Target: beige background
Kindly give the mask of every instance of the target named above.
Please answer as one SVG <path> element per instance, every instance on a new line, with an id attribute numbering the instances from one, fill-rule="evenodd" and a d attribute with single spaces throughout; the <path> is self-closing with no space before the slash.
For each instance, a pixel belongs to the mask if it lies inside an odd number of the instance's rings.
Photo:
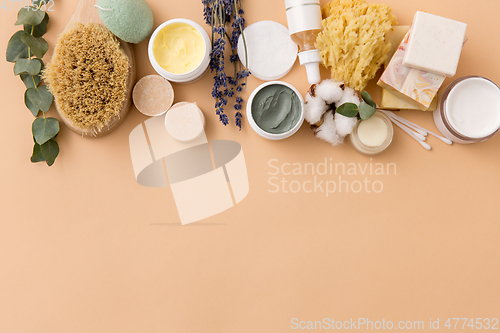
<path id="1" fill-rule="evenodd" d="M 83 138 L 63 127 L 58 138 L 61 152 L 53 167 L 30 163 L 32 114 L 23 105 L 24 84 L 13 73 L 13 64 L 1 60 L 0 65 L 1 88 L 0 245 L 0 332 L 289 332 L 291 318 L 303 320 L 341 319 L 367 317 L 371 320 L 425 320 L 440 317 L 442 326 L 447 317 L 500 318 L 500 249 L 499 200 L 500 135 L 481 144 L 448 146 L 431 137 L 432 152 L 426 151 L 397 127 L 390 150 L 372 159 L 373 163 L 397 163 L 397 174 L 378 178 L 385 184 L 382 194 L 338 193 L 326 198 L 324 194 L 270 193 L 268 160 L 279 159 L 280 163 L 320 163 L 326 157 L 342 163 L 367 163 L 370 159 L 355 152 L 349 145 L 335 148 L 314 138 L 306 125 L 292 138 L 279 142 L 266 141 L 254 133 L 245 119 L 241 133 L 233 126 L 223 127 L 216 119 L 210 94 L 212 79 L 210 74 L 192 85 L 174 85 L 176 101 L 196 101 L 206 114 L 208 138 L 237 140 L 242 145 L 249 171 L 250 191 L 246 199 L 234 208 L 196 224 L 181 226 L 170 189 L 143 188 L 135 182 L 129 154 L 128 135 L 132 129 L 147 118 L 133 108 L 119 129 L 100 139 Z M 457 77 L 472 74 L 483 75 L 500 84 L 499 43 L 494 40 L 500 29 L 499 0 L 431 0 L 413 1 L 387 0 L 401 24 L 409 24 L 415 11 L 421 9 L 468 23 L 468 42 L 463 51 Z M 201 0 L 168 1 L 148 0 L 154 13 L 155 27 L 170 18 L 185 17 L 203 24 Z M 273 20 L 286 24 L 283 0 L 242 0 L 248 25 L 260 20 Z M 44 60 L 50 61 L 57 34 L 63 29 L 77 1 L 56 1 L 46 37 L 51 47 Z M 0 10 L 0 43 L 5 51 L 8 39 L 17 29 L 15 12 Z M 134 46 L 139 78 L 154 72 L 147 58 L 147 41 Z M 304 92 L 308 89 L 304 69 L 298 65 L 283 79 Z M 431 113 L 403 112 L 403 116 L 435 131 Z M 245 99 L 261 81 L 251 77 Z M 371 84 L 369 91 L 378 96 L 378 88 Z M 291 178 L 303 181 L 312 177 Z M 53 108 L 48 115 L 57 115 Z"/>

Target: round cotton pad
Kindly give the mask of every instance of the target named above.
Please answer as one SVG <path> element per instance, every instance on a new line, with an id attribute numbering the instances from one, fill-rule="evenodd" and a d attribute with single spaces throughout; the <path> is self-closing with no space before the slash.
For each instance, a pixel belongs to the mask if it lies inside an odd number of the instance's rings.
<path id="1" fill-rule="evenodd" d="M 174 97 L 174 91 L 169 81 L 158 75 L 148 75 L 139 80 L 134 87 L 132 96 L 134 104 L 139 111 L 145 115 L 150 116 L 156 116 L 164 114 L 172 105 Z"/>
<path id="2" fill-rule="evenodd" d="M 167 113 L 165 119 L 165 125 L 168 133 L 176 140 L 182 142 L 190 142 L 196 140 L 204 131 L 205 119 L 203 113 L 195 103 L 181 102 L 174 105 Z"/>
<path id="3" fill-rule="evenodd" d="M 261 21 L 251 25 L 244 29 L 243 33 L 245 38 L 248 58 L 248 68 L 253 76 L 265 81 L 277 80 L 285 76 L 291 69 L 297 57 L 298 49 L 297 45 L 291 40 L 288 29 L 283 25 L 273 21 Z M 238 55 L 243 65 L 246 65 L 245 48 L 242 36 L 240 36 L 238 43 Z"/>

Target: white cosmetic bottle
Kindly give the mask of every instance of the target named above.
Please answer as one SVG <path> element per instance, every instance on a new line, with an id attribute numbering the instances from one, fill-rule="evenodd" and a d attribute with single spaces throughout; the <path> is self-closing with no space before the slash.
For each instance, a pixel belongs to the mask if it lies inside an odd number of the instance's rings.
<path id="1" fill-rule="evenodd" d="M 300 64 L 305 66 L 309 83 L 314 84 L 321 82 L 319 67 L 321 60 L 319 52 L 315 47 L 315 41 L 317 36 L 322 29 L 321 19 L 322 21 L 320 2 L 319 0 L 285 0 L 287 20 L 291 39 L 299 46 L 299 58 Z"/>

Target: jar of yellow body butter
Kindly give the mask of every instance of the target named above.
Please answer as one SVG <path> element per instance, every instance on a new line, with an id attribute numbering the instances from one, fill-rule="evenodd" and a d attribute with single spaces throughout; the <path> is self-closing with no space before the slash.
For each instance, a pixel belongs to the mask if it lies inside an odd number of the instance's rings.
<path id="1" fill-rule="evenodd" d="M 190 83 L 199 79 L 207 72 L 209 63 L 209 57 L 211 50 L 211 43 L 207 33 L 199 24 L 187 19 L 172 19 L 160 25 L 153 33 L 150 39 L 148 47 L 148 53 L 151 64 L 157 73 L 170 81 L 180 83 Z"/>

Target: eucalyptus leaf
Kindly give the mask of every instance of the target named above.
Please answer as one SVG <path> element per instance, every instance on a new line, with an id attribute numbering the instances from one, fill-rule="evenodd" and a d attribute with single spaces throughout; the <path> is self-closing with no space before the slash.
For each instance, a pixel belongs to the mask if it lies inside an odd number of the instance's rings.
<path id="1" fill-rule="evenodd" d="M 336 112 L 344 116 L 349 117 L 355 117 L 358 113 L 358 107 L 356 104 L 352 103 L 345 103 L 341 105 L 336 109 Z"/>
<path id="2" fill-rule="evenodd" d="M 366 91 L 362 91 L 361 95 L 363 100 L 369 105 L 373 107 L 374 108 L 376 108 L 376 104 L 373 100 L 370 94 Z"/>
<path id="3" fill-rule="evenodd" d="M 31 48 L 31 50 L 36 57 L 42 59 L 45 54 L 48 50 L 48 43 L 42 38 L 38 38 L 31 35 L 31 34 L 26 33 L 22 35 L 21 36 L 21 40 L 27 45 Z"/>
<path id="4" fill-rule="evenodd" d="M 29 58 L 28 50 L 28 46 L 21 40 L 21 35 L 26 34 L 25 31 L 20 30 L 15 33 L 9 40 L 6 55 L 6 60 L 9 62 L 15 62 L 22 58 Z"/>
<path id="5" fill-rule="evenodd" d="M 39 73 L 40 73 L 41 67 L 41 62 L 36 59 L 19 59 L 16 63 L 14 67 L 14 73 L 15 75 L 24 74 L 35 75 Z"/>
<path id="6" fill-rule="evenodd" d="M 32 103 L 29 99 L 27 94 L 29 89 L 32 89 L 30 88 L 25 91 L 25 93 L 24 98 L 26 107 L 31 111 L 34 117 L 37 117 L 38 113 L 40 109 Z"/>
<path id="7" fill-rule="evenodd" d="M 40 145 L 42 145 L 51 139 L 56 136 L 59 131 L 59 121 L 55 118 L 36 118 L 32 125 L 32 130 L 35 141 Z"/>
<path id="8" fill-rule="evenodd" d="M 36 88 L 31 88 L 27 89 L 26 94 L 29 100 L 34 106 L 39 108 L 43 112 L 47 112 L 51 105 L 53 98 L 52 94 L 45 85 L 43 85 Z"/>
<path id="9" fill-rule="evenodd" d="M 41 78 L 40 74 L 33 75 L 25 74 L 20 74 L 20 77 L 21 79 L 24 83 L 27 89 L 29 88 L 33 88 L 38 87 L 39 83 L 41 82 Z"/>
<path id="10" fill-rule="evenodd" d="M 33 35 L 35 37 L 41 37 L 46 33 L 49 20 L 49 16 L 46 12 L 45 15 L 42 21 L 39 25 L 34 26 L 27 24 L 24 25 L 24 31 L 28 33 Z M 32 34 L 32 30 L 33 28 L 33 32 Z"/>
<path id="11" fill-rule="evenodd" d="M 59 153 L 59 147 L 56 141 L 52 139 L 41 145 L 41 152 L 45 160 L 49 166 L 53 165 L 54 162 Z"/>
<path id="12" fill-rule="evenodd" d="M 15 64 L 13 69 L 14 71 L 14 75 L 18 75 L 22 73 L 26 73 L 29 65 L 30 65 L 30 59 L 20 58 Z"/>
<path id="13" fill-rule="evenodd" d="M 38 8 L 31 6 L 29 7 L 24 7 L 19 10 L 18 15 L 17 22 L 16 20 L 15 25 L 25 25 L 23 24 L 35 26 L 40 24 L 43 20 L 45 15 L 45 12 L 38 10 Z"/>
<path id="14" fill-rule="evenodd" d="M 376 110 L 375 108 L 363 101 L 362 101 L 359 106 L 359 114 L 361 119 L 364 120 L 368 119 L 375 114 Z"/>
<path id="15" fill-rule="evenodd" d="M 31 160 L 32 163 L 36 163 L 38 162 L 45 161 L 45 159 L 41 151 L 41 146 L 37 143 L 35 142 L 34 144 L 33 151 L 32 155 L 30 160 Z"/>

